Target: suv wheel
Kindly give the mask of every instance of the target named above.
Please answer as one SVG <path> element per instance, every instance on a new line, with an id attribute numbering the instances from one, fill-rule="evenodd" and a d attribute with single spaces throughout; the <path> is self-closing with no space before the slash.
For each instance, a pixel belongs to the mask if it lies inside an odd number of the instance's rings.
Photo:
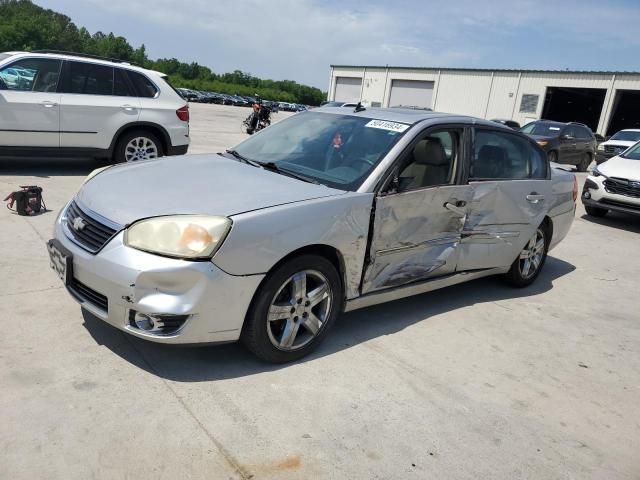
<path id="1" fill-rule="evenodd" d="M 577 166 L 577 171 L 580 172 L 586 172 L 592 161 L 591 156 L 589 153 L 584 153 L 582 156 L 580 163 Z"/>
<path id="2" fill-rule="evenodd" d="M 606 209 L 595 207 L 589 206 L 585 206 L 585 210 L 588 215 L 595 217 L 604 217 L 608 212 L 608 210 Z"/>
<path id="3" fill-rule="evenodd" d="M 509 271 L 503 278 L 514 287 L 525 287 L 531 284 L 538 276 L 546 260 L 549 242 L 547 231 L 543 226 L 539 226 L 532 238 L 528 241 L 518 257 L 513 263 Z"/>
<path id="4" fill-rule="evenodd" d="M 114 161 L 117 163 L 131 162 L 156 158 L 163 156 L 162 145 L 158 137 L 149 131 L 141 130 L 137 130 L 126 133 L 118 140 L 114 154 Z"/>
<path id="5" fill-rule="evenodd" d="M 284 264 L 269 275 L 256 293 L 243 327 L 241 341 L 250 351 L 263 360 L 274 363 L 282 363 L 299 359 L 314 350 L 321 342 L 342 309 L 342 287 L 340 278 L 334 266 L 325 258 L 313 255 L 305 255 L 294 259 Z"/>

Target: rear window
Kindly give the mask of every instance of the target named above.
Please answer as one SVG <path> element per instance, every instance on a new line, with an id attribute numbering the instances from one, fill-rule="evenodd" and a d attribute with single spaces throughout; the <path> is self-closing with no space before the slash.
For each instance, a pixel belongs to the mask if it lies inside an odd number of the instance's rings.
<path id="1" fill-rule="evenodd" d="M 139 97 L 147 98 L 151 98 L 155 97 L 158 92 L 158 90 L 154 84 L 145 76 L 140 73 L 130 70 L 129 69 L 128 75 L 132 82 Z"/>

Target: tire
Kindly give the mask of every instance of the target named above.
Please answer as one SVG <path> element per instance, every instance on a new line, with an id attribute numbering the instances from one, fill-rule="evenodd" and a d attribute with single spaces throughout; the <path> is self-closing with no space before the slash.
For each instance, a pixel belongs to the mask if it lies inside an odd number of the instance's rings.
<path id="1" fill-rule="evenodd" d="M 527 243 L 512 265 L 508 273 L 503 277 L 506 282 L 515 287 L 522 288 L 531 285 L 535 280 L 544 266 L 546 259 L 550 240 L 548 230 L 541 224 L 537 229 L 533 237 Z M 526 267 L 528 259 L 530 267 Z M 527 254 L 527 258 L 522 257 Z M 534 266 L 534 270 L 530 269 Z"/>
<path id="2" fill-rule="evenodd" d="M 592 161 L 591 156 L 589 153 L 584 153 L 579 164 L 578 164 L 576 168 L 578 172 L 586 172 Z"/>
<path id="3" fill-rule="evenodd" d="M 255 295 L 245 321 L 240 339 L 244 346 L 259 358 L 269 363 L 283 363 L 296 360 L 312 352 L 322 341 L 341 312 L 343 305 L 343 289 L 339 274 L 333 264 L 323 257 L 312 255 L 304 255 L 286 262 L 268 275 L 259 288 Z"/>
<path id="4" fill-rule="evenodd" d="M 606 209 L 595 207 L 589 206 L 585 206 L 585 210 L 586 212 L 589 216 L 598 217 L 604 217 L 608 212 L 608 210 Z"/>
<path id="5" fill-rule="evenodd" d="M 553 151 L 550 151 L 547 155 L 549 163 L 550 162 L 552 162 L 557 163 L 558 159 L 558 157 L 557 152 Z"/>
<path id="6" fill-rule="evenodd" d="M 124 134 L 119 138 L 114 151 L 113 159 L 115 163 L 124 163 L 136 161 L 145 160 L 162 157 L 164 155 L 162 144 L 157 136 L 152 132 L 145 130 L 134 130 Z"/>

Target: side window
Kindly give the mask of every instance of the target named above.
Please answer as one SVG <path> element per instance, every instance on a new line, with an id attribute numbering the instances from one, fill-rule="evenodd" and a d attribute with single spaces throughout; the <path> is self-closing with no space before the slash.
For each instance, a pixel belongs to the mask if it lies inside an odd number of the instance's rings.
<path id="1" fill-rule="evenodd" d="M 134 97 L 137 95 L 133 92 L 126 74 L 122 69 L 116 68 L 114 70 L 114 96 L 123 96 Z"/>
<path id="2" fill-rule="evenodd" d="M 97 95 L 113 95 L 113 68 L 102 65 L 88 63 L 71 61 L 68 66 L 69 78 L 65 89 L 67 93 Z"/>
<path id="3" fill-rule="evenodd" d="M 563 133 L 573 139 L 578 138 L 579 134 L 578 130 L 577 128 L 573 126 L 570 126 L 566 128 Z"/>
<path id="4" fill-rule="evenodd" d="M 451 184 L 454 177 L 455 168 L 460 152 L 460 146 L 462 135 L 462 129 L 445 129 L 447 130 L 432 131 L 426 134 L 419 139 L 403 163 L 399 177 L 401 190 L 406 191 L 441 185 Z"/>
<path id="5" fill-rule="evenodd" d="M 470 180 L 480 180 L 546 178 L 547 172 L 547 162 L 541 152 L 530 143 L 528 139 L 513 134 L 488 130 L 476 130 L 474 150 L 474 154 L 471 161 Z"/>
<path id="6" fill-rule="evenodd" d="M 7 89 L 21 91 L 48 92 L 56 92 L 57 87 L 60 74 L 61 60 L 49 59 L 32 58 L 20 60 L 0 69 L 0 78 Z"/>
<path id="7" fill-rule="evenodd" d="M 583 127 L 577 127 L 578 134 L 577 138 L 582 139 L 591 139 L 592 135 L 590 131 Z"/>
<path id="8" fill-rule="evenodd" d="M 156 95 L 158 90 L 152 82 L 142 74 L 130 70 L 128 73 L 129 78 L 131 79 L 137 93 L 137 96 L 145 98 L 152 98 Z"/>

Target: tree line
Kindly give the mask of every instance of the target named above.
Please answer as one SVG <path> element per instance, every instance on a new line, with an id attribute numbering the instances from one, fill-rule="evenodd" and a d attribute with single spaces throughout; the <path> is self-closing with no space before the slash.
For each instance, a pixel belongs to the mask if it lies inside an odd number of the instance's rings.
<path id="1" fill-rule="evenodd" d="M 45 9 L 28 0 L 0 0 L 0 51 L 10 51 L 57 50 L 102 56 L 136 64 L 146 68 L 166 73 L 174 86 L 231 94 L 252 95 L 256 93 L 267 99 L 313 105 L 317 105 L 326 99 L 326 94 L 317 88 L 303 85 L 291 80 L 277 80 L 262 79 L 239 70 L 229 73 L 217 74 L 207 67 L 194 62 L 185 63 L 173 58 L 149 59 L 144 45 L 134 48 L 123 36 L 117 36 L 111 32 L 107 34 L 99 31 L 92 34 L 84 27 L 78 28 L 69 17 L 49 9 Z"/>

